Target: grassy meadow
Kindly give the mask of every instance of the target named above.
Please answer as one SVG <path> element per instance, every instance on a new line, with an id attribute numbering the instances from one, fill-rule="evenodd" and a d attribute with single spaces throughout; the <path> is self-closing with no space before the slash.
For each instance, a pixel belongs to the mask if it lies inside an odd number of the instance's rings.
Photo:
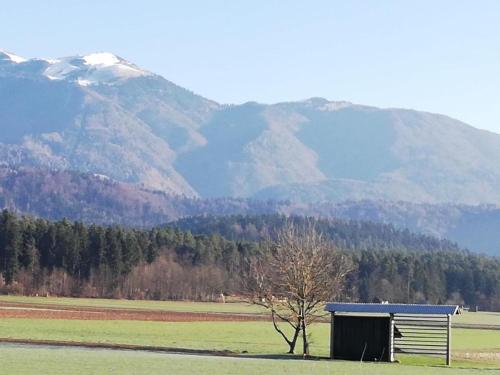
<path id="1" fill-rule="evenodd" d="M 25 318 L 0 318 L 0 338 L 7 339 L 67 341 L 91 343 L 120 344 L 206 350 L 229 351 L 239 353 L 246 358 L 218 358 L 115 350 L 62 347 L 58 348 L 28 345 L 0 344 L 0 368 L 10 374 L 63 373 L 70 367 L 73 374 L 141 374 L 169 373 L 227 374 L 233 373 L 252 374 L 257 372 L 278 374 L 283 373 L 289 374 L 315 372 L 327 374 L 433 374 L 500 373 L 500 330 L 453 328 L 452 348 L 454 356 L 452 369 L 443 368 L 443 358 L 428 358 L 409 356 L 397 356 L 400 364 L 365 364 L 337 361 L 299 361 L 291 359 L 262 359 L 266 356 L 284 355 L 287 347 L 268 321 L 258 321 L 226 322 L 222 321 L 184 322 L 170 322 L 127 320 L 80 320 Z M 183 312 L 259 313 L 261 309 L 242 303 L 211 303 L 138 301 L 2 296 L 0 302 L 71 307 L 88 307 L 155 310 Z M 324 357 L 329 353 L 329 323 L 320 323 L 311 327 L 311 354 Z M 454 322 L 465 324 L 500 325 L 500 313 L 468 313 L 455 318 Z"/>
<path id="2" fill-rule="evenodd" d="M 450 368 L 435 366 L 410 366 L 402 364 L 389 364 L 363 363 L 343 361 L 318 361 L 253 359 L 243 358 L 208 357 L 185 355 L 177 355 L 142 352 L 85 349 L 77 348 L 52 348 L 10 345 L 5 344 L 0 346 L 1 353 L 0 360 L 1 373 L 31 375 L 45 373 L 53 375 L 66 374 L 70 373 L 76 375 L 112 374 L 129 375 L 146 374 L 150 375 L 163 374 L 189 375 L 196 374 L 224 375 L 231 374 L 252 375 L 257 373 L 278 375 L 280 374 L 295 375 L 312 373 L 316 374 L 355 375 L 369 374 L 374 375 L 395 375 L 399 374 L 412 375 L 422 374 L 429 375 L 495 374 L 491 369 L 476 369 L 456 367 Z"/>
<path id="3" fill-rule="evenodd" d="M 123 344 L 147 346 L 225 351 L 225 350 L 254 356 L 284 354 L 286 347 L 269 322 L 156 322 L 146 321 L 106 320 L 102 321 L 33 319 L 0 319 L 0 330 L 2 338 L 83 342 L 92 343 Z M 500 353 L 500 331 L 491 330 L 453 329 L 453 352 L 457 358 L 464 353 Z M 329 349 L 329 326 L 324 322 L 311 327 L 311 354 L 318 356 L 327 356 Z M 475 361 L 458 359 L 459 363 L 463 366 L 500 365 L 491 361 Z M 416 358 L 409 356 L 399 358 L 404 363 L 413 363 Z M 432 359 L 427 363 L 442 364 L 443 359 Z"/>

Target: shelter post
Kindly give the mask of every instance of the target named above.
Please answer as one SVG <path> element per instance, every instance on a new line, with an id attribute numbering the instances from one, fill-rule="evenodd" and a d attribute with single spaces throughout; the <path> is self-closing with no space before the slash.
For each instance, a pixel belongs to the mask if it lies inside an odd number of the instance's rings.
<path id="1" fill-rule="evenodd" d="M 388 347 L 389 353 L 389 362 L 394 362 L 394 314 L 392 313 L 390 314 L 389 327 L 389 349 Z"/>
<path id="2" fill-rule="evenodd" d="M 334 359 L 333 358 L 334 354 L 334 329 L 335 311 L 331 312 L 331 316 L 330 335 L 330 358 Z"/>
<path id="3" fill-rule="evenodd" d="M 447 316 L 447 344 L 446 361 L 446 365 L 449 366 L 451 365 L 451 316 L 449 313 Z"/>

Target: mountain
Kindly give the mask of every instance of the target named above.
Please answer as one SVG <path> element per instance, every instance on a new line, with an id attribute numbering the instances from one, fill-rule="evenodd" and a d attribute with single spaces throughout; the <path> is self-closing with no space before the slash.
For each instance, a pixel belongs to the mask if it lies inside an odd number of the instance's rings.
<path id="1" fill-rule="evenodd" d="M 142 184 L 149 187 L 190 196 L 197 194 L 173 166 L 173 162 L 177 155 L 205 142 L 196 129 L 217 108 L 217 104 L 193 94 L 154 74 L 145 71 L 112 54 L 104 53 L 62 58 L 54 60 L 12 58 L 13 54 L 0 53 L 0 122 L 2 129 L 0 136 L 0 160 L 7 165 L 27 165 L 58 169 L 69 169 L 106 175 L 117 180 Z"/>
<path id="2" fill-rule="evenodd" d="M 295 102 L 266 105 L 252 102 L 239 105 L 222 105 L 186 90 L 113 54 L 99 53 L 55 59 L 26 59 L 7 52 L 0 52 L 0 163 L 9 167 L 27 166 L 57 170 L 72 170 L 105 176 L 117 181 L 136 184 L 148 190 L 160 190 L 170 194 L 201 198 L 234 197 L 312 202 L 341 202 L 347 200 L 374 200 L 473 205 L 500 202 L 500 135 L 476 129 L 459 121 L 442 115 L 403 109 L 384 109 L 316 98 Z"/>

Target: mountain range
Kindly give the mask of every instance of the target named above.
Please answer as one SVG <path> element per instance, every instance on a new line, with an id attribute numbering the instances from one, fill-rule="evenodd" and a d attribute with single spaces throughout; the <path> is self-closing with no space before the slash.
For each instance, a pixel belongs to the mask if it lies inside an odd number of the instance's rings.
<path id="1" fill-rule="evenodd" d="M 111 53 L 97 53 L 53 59 L 28 59 L 0 50 L 0 207 L 53 219 L 67 218 L 93 223 L 148 227 L 192 216 L 253 215 L 271 214 L 304 215 L 389 224 L 433 237 L 450 239 L 462 247 L 494 255 L 500 255 L 500 188 L 500 135 L 478 129 L 443 115 L 404 109 L 386 109 L 318 98 L 269 105 L 253 102 L 236 105 L 225 105 L 202 97 Z"/>
<path id="2" fill-rule="evenodd" d="M 239 105 L 224 105 L 202 97 L 111 53 L 98 53 L 54 59 L 26 59 L 7 52 L 0 52 L 0 163 L 7 168 L 31 167 L 54 171 L 69 170 L 92 174 L 119 182 L 135 184 L 146 190 L 194 198 L 228 197 L 283 200 L 298 202 L 342 202 L 348 200 L 404 201 L 416 204 L 500 204 L 500 135 L 478 129 L 444 115 L 401 109 L 384 109 L 319 98 L 268 105 L 252 102 Z"/>

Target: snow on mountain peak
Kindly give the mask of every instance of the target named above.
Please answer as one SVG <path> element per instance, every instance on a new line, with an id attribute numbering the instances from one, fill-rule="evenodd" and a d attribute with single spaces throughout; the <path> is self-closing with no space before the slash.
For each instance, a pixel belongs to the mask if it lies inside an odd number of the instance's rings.
<path id="1" fill-rule="evenodd" d="M 50 64 L 43 73 L 47 77 L 52 80 L 68 80 L 73 81 L 82 86 L 88 86 L 102 84 L 111 84 L 133 78 L 151 75 L 149 72 L 142 70 L 135 65 L 124 60 L 111 53 L 105 52 L 100 52 L 82 56 L 73 56 L 62 58 L 55 60 L 45 60 Z"/>
<path id="2" fill-rule="evenodd" d="M 151 73 L 141 69 L 137 66 L 109 52 L 103 52 L 93 53 L 83 56 L 78 55 L 54 59 L 41 59 L 37 58 L 29 59 L 24 58 L 0 49 L 0 57 L 1 69 L 5 69 L 24 74 L 40 74 L 51 80 L 63 80 L 73 82 L 81 86 L 88 86 L 104 84 L 109 85 L 120 83 L 132 78 L 154 75 Z"/>
<path id="3" fill-rule="evenodd" d="M 87 65 L 96 65 L 107 66 L 114 65 L 120 63 L 120 59 L 115 55 L 111 53 L 103 52 L 99 53 L 94 53 L 84 56 L 83 59 Z"/>
<path id="4" fill-rule="evenodd" d="M 28 60 L 24 58 L 8 52 L 0 49 L 0 54 L 3 54 L 6 58 L 15 63 L 21 63 L 26 61 Z"/>

